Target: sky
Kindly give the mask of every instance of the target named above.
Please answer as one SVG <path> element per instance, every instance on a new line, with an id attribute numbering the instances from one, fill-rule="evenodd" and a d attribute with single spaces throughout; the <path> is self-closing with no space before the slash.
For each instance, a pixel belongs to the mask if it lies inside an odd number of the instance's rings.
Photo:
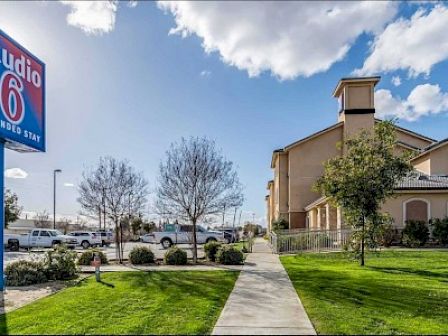
<path id="1" fill-rule="evenodd" d="M 46 85 L 47 151 L 43 153 L 18 153 L 7 150 L 5 164 L 7 170 L 6 187 L 16 192 L 25 211 L 36 212 L 53 211 L 53 169 L 61 169 L 57 183 L 58 216 L 76 216 L 79 212 L 77 185 L 84 170 L 94 166 L 101 156 L 109 155 L 127 160 L 148 179 L 151 192 L 155 186 L 159 164 L 170 144 L 183 137 L 204 136 L 214 140 L 227 158 L 234 162 L 245 191 L 243 221 L 254 217 L 264 225 L 266 185 L 273 175 L 270 166 L 272 151 L 337 122 L 337 102 L 331 95 L 340 77 L 378 75 L 382 78 L 375 91 L 377 118 L 398 118 L 399 125 L 439 140 L 448 136 L 448 3 L 440 2 L 250 2 L 72 2 L 66 1 L 54 2 L 0 2 L 0 28 L 46 63 Z"/>

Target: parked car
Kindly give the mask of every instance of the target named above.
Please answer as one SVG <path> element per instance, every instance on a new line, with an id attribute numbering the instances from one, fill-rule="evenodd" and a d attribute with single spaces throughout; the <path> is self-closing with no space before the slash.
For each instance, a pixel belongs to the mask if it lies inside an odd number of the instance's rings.
<path id="1" fill-rule="evenodd" d="M 141 241 L 151 243 L 161 244 L 163 248 L 167 249 L 174 244 L 191 244 L 193 240 L 192 237 L 192 225 L 180 225 L 176 224 L 173 231 L 155 232 L 141 236 Z M 197 236 L 196 234 L 198 244 L 203 244 L 212 241 L 224 241 L 222 233 L 208 231 L 201 226 L 197 225 Z"/>
<path id="2" fill-rule="evenodd" d="M 114 241 L 113 237 L 113 233 L 109 231 L 99 231 L 101 232 L 96 232 L 101 238 L 101 246 L 110 246 Z"/>
<path id="3" fill-rule="evenodd" d="M 58 230 L 48 229 L 33 229 L 27 234 L 4 234 L 4 243 L 7 248 L 12 251 L 17 251 L 21 248 L 30 248 L 37 247 L 46 248 L 53 247 L 60 244 L 66 244 L 70 248 L 74 248 L 77 244 L 77 240 L 72 237 L 73 236 L 65 235 Z"/>
<path id="4" fill-rule="evenodd" d="M 235 227 L 235 229 L 231 227 L 224 227 L 224 229 L 222 228 L 215 228 L 214 232 L 215 231 L 222 235 L 223 235 L 224 241 L 226 243 L 234 243 L 239 241 L 240 239 L 238 231 Z"/>
<path id="5" fill-rule="evenodd" d="M 92 246 L 92 247 L 99 246 L 102 244 L 101 235 L 95 232 L 81 231 L 75 231 L 67 234 L 77 240 L 77 246 L 81 246 L 85 249 L 87 249 Z"/>

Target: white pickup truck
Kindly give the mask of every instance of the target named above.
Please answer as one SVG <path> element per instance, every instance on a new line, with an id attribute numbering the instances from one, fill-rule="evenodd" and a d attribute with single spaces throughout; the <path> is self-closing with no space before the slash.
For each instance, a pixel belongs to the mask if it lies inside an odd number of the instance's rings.
<path id="1" fill-rule="evenodd" d="M 163 248 L 167 249 L 174 244 L 192 244 L 193 240 L 192 229 L 192 225 L 175 225 L 175 230 L 173 231 L 155 232 L 141 236 L 141 242 L 161 244 Z M 207 243 L 211 241 L 224 241 L 222 233 L 212 231 L 208 231 L 201 226 L 197 225 L 197 233 L 196 235 L 198 244 L 202 244 Z"/>
<path id="2" fill-rule="evenodd" d="M 60 231 L 51 229 L 34 229 L 28 234 L 4 234 L 4 244 L 6 248 L 12 251 L 16 251 L 22 248 L 27 248 L 27 249 L 35 247 L 38 248 L 44 248 L 53 247 L 60 244 L 66 244 L 70 248 L 74 248 L 77 244 L 77 240 L 67 235 L 62 234 Z"/>
<path id="3" fill-rule="evenodd" d="M 82 246 L 85 250 L 86 249 L 92 246 L 94 247 L 102 245 L 102 241 L 101 236 L 100 234 L 95 232 L 81 231 L 76 231 L 68 234 L 70 236 L 76 240 L 78 245 Z"/>

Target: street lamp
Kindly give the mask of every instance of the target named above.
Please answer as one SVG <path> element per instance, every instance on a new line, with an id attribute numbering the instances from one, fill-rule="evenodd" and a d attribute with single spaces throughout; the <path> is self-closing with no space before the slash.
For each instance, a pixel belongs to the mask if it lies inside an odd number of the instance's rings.
<path id="1" fill-rule="evenodd" d="M 53 190 L 53 225 L 53 229 L 56 229 L 56 175 L 57 173 L 61 173 L 63 171 L 60 169 L 55 169 L 53 172 L 54 177 Z"/>

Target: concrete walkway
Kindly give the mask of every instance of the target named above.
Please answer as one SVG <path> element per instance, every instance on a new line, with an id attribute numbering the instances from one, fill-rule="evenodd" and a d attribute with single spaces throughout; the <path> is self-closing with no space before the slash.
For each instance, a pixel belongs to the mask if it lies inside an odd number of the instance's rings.
<path id="1" fill-rule="evenodd" d="M 232 292 L 213 330 L 213 335 L 317 335 L 278 256 L 272 253 L 267 243 L 261 239 L 257 239 L 254 245 L 253 253 L 249 255 Z"/>

